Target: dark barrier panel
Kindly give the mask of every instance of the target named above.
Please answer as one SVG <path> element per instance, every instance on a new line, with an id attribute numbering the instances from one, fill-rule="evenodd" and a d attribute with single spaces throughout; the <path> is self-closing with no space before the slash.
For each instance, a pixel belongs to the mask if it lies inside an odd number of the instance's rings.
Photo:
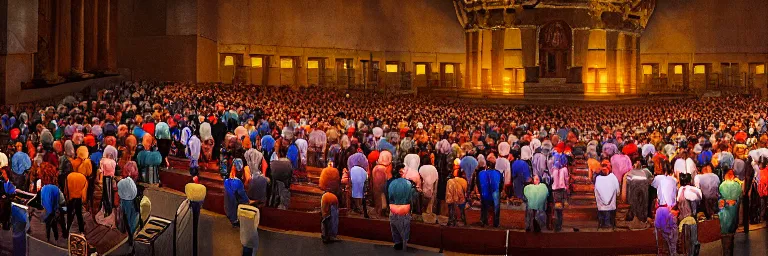
<path id="1" fill-rule="evenodd" d="M 259 209 L 261 215 L 259 225 L 278 229 L 296 231 L 320 233 L 320 223 L 321 217 L 319 213 L 309 213 L 285 210 L 281 210 L 274 208 L 269 208 L 265 207 Z"/>
<path id="2" fill-rule="evenodd" d="M 698 225 L 698 238 L 701 244 L 708 243 L 720 240 L 721 238 L 720 228 L 720 224 L 719 219 L 714 219 L 709 221 L 701 222 Z"/>
<path id="3" fill-rule="evenodd" d="M 491 230 L 464 228 L 457 228 L 443 227 L 441 233 L 443 249 L 448 251 L 464 253 L 485 254 L 502 255 L 506 254 L 505 241 L 506 243 L 506 230 Z"/>

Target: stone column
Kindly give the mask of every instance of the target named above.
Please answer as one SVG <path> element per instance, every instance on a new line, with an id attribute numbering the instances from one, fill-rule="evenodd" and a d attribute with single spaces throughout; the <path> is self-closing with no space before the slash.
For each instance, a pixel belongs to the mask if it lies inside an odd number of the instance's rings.
<path id="1" fill-rule="evenodd" d="M 108 59 L 108 64 L 107 71 L 117 71 L 117 62 L 116 51 L 118 43 L 117 44 L 118 26 L 118 0 L 110 0 L 109 3 L 109 37 L 109 51 L 107 53 Z"/>
<path id="2" fill-rule="evenodd" d="M 537 57 L 538 49 L 538 45 L 537 30 L 535 27 L 531 28 L 525 27 L 527 28 L 521 28 L 522 61 L 523 66 L 525 69 L 525 82 L 538 82 L 539 74 L 538 61 Z"/>
<path id="3" fill-rule="evenodd" d="M 491 83 L 491 89 L 503 89 L 504 85 L 503 79 L 504 67 L 504 50 L 505 30 L 492 30 L 491 49 L 491 70 L 492 74 Z"/>
<path id="4" fill-rule="evenodd" d="M 99 0 L 98 3 L 97 14 L 98 18 L 97 25 L 97 60 L 98 70 L 109 70 L 109 53 L 111 49 L 110 46 L 110 35 L 112 34 L 110 30 L 110 18 L 111 14 L 110 9 L 110 0 Z"/>
<path id="5" fill-rule="evenodd" d="M 71 2 L 67 0 L 57 1 L 57 27 L 55 36 L 57 43 L 56 59 L 57 65 L 57 70 L 60 75 L 65 75 L 70 73 L 72 65 L 71 64 L 72 41 L 71 18 Z"/>
<path id="6" fill-rule="evenodd" d="M 84 44 L 85 28 L 84 23 L 85 19 L 84 14 L 84 0 L 72 0 L 71 8 L 72 36 L 72 57 L 71 61 L 72 65 L 72 70 L 76 72 L 84 72 Z"/>
<path id="7" fill-rule="evenodd" d="M 632 93 L 636 94 L 640 94 L 642 74 L 642 66 L 640 65 L 639 42 L 639 36 L 632 36 L 631 39 L 632 39 L 631 46 L 632 46 L 631 53 L 631 59 L 632 63 L 631 72 L 632 72 L 630 80 L 631 80 L 633 90 Z"/>
<path id="8" fill-rule="evenodd" d="M 84 63 L 85 70 L 91 71 L 98 69 L 98 49 L 97 45 L 98 41 L 98 4 L 99 0 L 85 0 L 85 22 L 84 51 L 85 65 Z"/>
<path id="9" fill-rule="evenodd" d="M 472 60 L 471 64 L 472 74 L 472 84 L 473 88 L 481 88 L 481 57 L 482 36 L 481 31 L 472 32 Z"/>
<path id="10" fill-rule="evenodd" d="M 473 32 L 465 32 L 465 46 L 466 58 L 464 68 L 465 68 L 464 77 L 465 77 L 464 82 L 464 88 L 470 89 L 474 85 L 472 77 L 473 74 L 472 69 L 473 58 L 472 57 L 472 46 Z"/>

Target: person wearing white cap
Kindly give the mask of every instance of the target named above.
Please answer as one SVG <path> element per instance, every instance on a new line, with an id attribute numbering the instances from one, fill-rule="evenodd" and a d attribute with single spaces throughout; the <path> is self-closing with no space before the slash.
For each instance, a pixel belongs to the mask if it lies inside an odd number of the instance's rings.
<path id="1" fill-rule="evenodd" d="M 511 164 L 507 157 L 509 156 L 510 146 L 507 142 L 501 142 L 498 146 L 499 156 L 496 160 L 495 169 L 502 173 L 504 182 L 504 191 L 507 198 L 511 198 L 513 194 L 512 189 L 512 181 Z"/>

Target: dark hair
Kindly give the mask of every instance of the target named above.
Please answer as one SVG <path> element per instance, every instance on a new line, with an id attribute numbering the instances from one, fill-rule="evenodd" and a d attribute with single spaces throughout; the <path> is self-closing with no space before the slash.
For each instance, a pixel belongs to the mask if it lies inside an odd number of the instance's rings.
<path id="1" fill-rule="evenodd" d="M 392 169 L 391 172 L 393 178 L 399 178 L 401 177 L 400 170 L 406 167 L 405 166 L 403 163 L 396 163 Z"/>
<path id="2" fill-rule="evenodd" d="M 680 185 L 683 186 L 690 185 L 692 180 L 692 175 L 690 174 L 682 173 L 679 175 Z"/>

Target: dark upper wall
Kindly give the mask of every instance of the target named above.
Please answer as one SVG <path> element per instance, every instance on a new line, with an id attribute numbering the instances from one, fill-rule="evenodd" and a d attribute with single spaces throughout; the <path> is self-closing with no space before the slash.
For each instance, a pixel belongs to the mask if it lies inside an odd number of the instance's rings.
<path id="1" fill-rule="evenodd" d="M 133 79 L 192 81 L 214 81 L 216 77 L 207 72 L 197 71 L 200 67 L 199 56 L 215 56 L 215 47 L 205 47 L 212 50 L 200 52 L 198 36 L 207 36 L 207 45 L 215 42 L 215 37 L 209 36 L 215 33 L 215 25 L 199 25 L 204 22 L 215 24 L 215 16 L 211 19 L 211 6 L 215 7 L 216 0 L 120 0 L 118 8 L 118 41 L 117 45 L 118 67 L 129 69 Z M 209 68 L 215 69 L 215 65 Z"/>
<path id="2" fill-rule="evenodd" d="M 405 1 L 389 0 L 218 0 L 218 39 L 220 44 L 244 44 L 353 49 L 384 51 L 438 52 L 449 53 L 461 53 L 465 52 L 464 33 L 456 17 L 452 1 L 448 0 L 409 0 Z"/>
<path id="3" fill-rule="evenodd" d="M 659 0 L 655 11 L 641 39 L 641 53 L 768 53 L 768 0 Z"/>

